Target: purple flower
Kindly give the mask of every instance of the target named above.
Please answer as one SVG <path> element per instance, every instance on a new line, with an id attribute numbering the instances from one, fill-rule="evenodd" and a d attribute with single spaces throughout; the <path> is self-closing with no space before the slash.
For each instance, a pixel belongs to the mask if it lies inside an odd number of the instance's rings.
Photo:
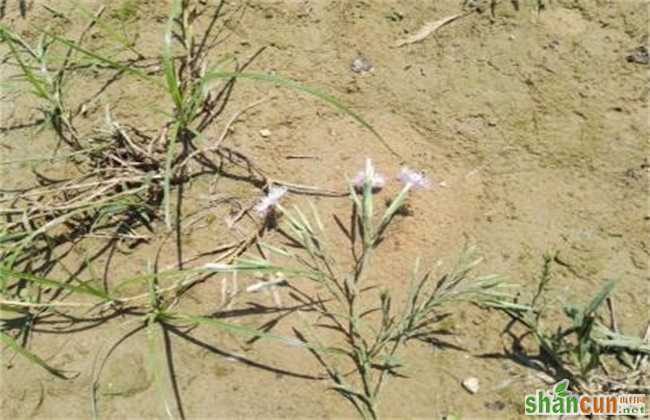
<path id="1" fill-rule="evenodd" d="M 271 209 L 278 203 L 282 196 L 286 194 L 289 188 L 282 186 L 272 186 L 265 197 L 261 199 L 259 203 L 254 207 L 255 211 L 261 216 L 266 216 Z"/>
<path id="2" fill-rule="evenodd" d="M 398 175 L 398 179 L 402 182 L 408 186 L 418 188 L 428 188 L 430 185 L 430 183 L 423 173 L 410 169 L 407 167 L 403 167 Z"/>
<path id="3" fill-rule="evenodd" d="M 382 174 L 376 173 L 373 165 L 371 159 L 367 158 L 364 170 L 359 171 L 353 181 L 354 189 L 361 190 L 364 186 L 367 178 L 370 180 L 370 185 L 373 191 L 379 190 L 384 187 L 385 183 L 385 178 Z"/>

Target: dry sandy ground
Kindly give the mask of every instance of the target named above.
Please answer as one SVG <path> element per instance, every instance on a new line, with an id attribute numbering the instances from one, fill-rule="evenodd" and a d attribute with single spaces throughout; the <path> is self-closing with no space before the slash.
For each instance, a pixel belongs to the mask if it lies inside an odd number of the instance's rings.
<path id="1" fill-rule="evenodd" d="M 227 111 L 231 114 L 260 98 L 271 98 L 235 124 L 229 144 L 245 152 L 274 177 L 340 191 L 368 156 L 387 174 L 395 173 L 403 163 L 423 170 L 435 181 L 445 181 L 446 186 L 416 193 L 410 202 L 412 215 L 398 220 L 376 263 L 374 280 L 401 296 L 410 267 L 417 256 L 448 269 L 466 242 L 476 244 L 485 258 L 480 272 L 501 274 L 527 291 L 535 285 L 545 253 L 558 253 L 554 291 L 568 301 L 585 302 L 608 277 L 620 280 L 615 293 L 622 330 L 636 334 L 649 319 L 648 258 L 650 254 L 648 198 L 648 66 L 626 61 L 627 54 L 648 40 L 648 3 L 642 1 L 554 0 L 540 14 L 523 2 L 519 12 L 509 2 L 501 1 L 494 13 L 474 13 L 449 24 L 421 43 L 395 48 L 395 42 L 428 22 L 461 12 L 458 0 L 432 1 L 252 1 L 225 27 L 229 37 L 212 54 L 231 53 L 243 61 L 262 46 L 268 46 L 250 70 L 274 73 L 317 87 L 339 98 L 373 125 L 402 158 L 397 158 L 356 122 L 311 97 L 266 84 L 239 82 Z M 173 359 L 185 415 L 189 418 L 268 418 L 355 417 L 353 407 L 313 377 L 323 373 L 306 350 L 263 341 L 249 344 L 234 336 L 199 327 L 191 333 L 196 342 L 171 336 Z M 451 414 L 467 417 L 519 418 L 524 394 L 540 386 L 525 368 L 506 358 L 485 358 L 480 355 L 502 352 L 508 342 L 500 334 L 507 320 L 498 315 L 462 306 L 454 309 L 456 335 L 448 340 L 464 350 L 443 350 L 424 343 L 410 343 L 404 354 L 406 377 L 389 381 L 380 408 L 384 417 L 435 418 Z M 120 318 L 71 334 L 34 334 L 31 348 L 55 366 L 81 374 L 65 382 L 16 358 L 2 368 L 2 418 L 89 418 L 93 363 L 96 356 L 138 324 Z M 150 418 L 163 416 L 147 366 L 146 336 L 142 331 L 123 342 L 107 361 L 100 380 L 98 408 L 101 418 Z M 50 25 L 61 33 L 77 34 L 84 22 L 67 2 L 34 0 L 25 18 L 19 18 L 16 2 L 8 1 L 3 23 L 33 37 L 35 27 Z M 127 77 L 115 84 L 89 112 L 88 125 L 102 118 L 105 103 L 115 105 L 115 118 L 130 121 L 163 98 L 161 93 L 137 89 Z M 163 1 L 141 1 L 126 25 L 127 33 L 139 35 L 138 46 L 147 55 L 156 55 L 168 6 Z M 42 134 L 20 130 L 3 133 L 2 161 L 47 153 L 51 146 Z M 196 287 L 181 305 L 187 311 L 205 314 L 215 310 L 221 288 L 215 280 Z M 214 224 L 187 236 L 187 255 L 216 246 L 226 230 L 218 216 Z M 144 248 L 120 260 L 111 273 L 117 278 L 143 269 L 153 250 Z M 225 180 L 219 188 L 249 202 L 261 193 L 244 182 Z M 316 198 L 320 210 L 347 217 L 350 202 L 344 198 Z M 22 109 L 18 99 L 13 112 L 4 112 L 2 126 L 28 121 L 38 113 Z M 96 87 L 103 80 L 91 72 L 76 74 L 75 90 Z M 459 381 L 468 376 L 479 377 L 481 388 L 475 396 L 464 391 Z M 350 65 L 360 54 L 374 66 L 371 72 L 353 73 Z M 10 168 L 2 167 L 2 181 L 6 186 L 26 181 Z M 73 24 L 61 23 L 42 7 L 44 3 L 72 17 Z M 269 317 L 229 317 L 232 322 L 257 326 Z M 205 184 L 197 184 L 188 192 L 190 203 L 206 195 Z M 290 333 L 291 321 L 281 321 L 273 332 Z M 305 204 L 306 197 L 291 195 L 288 202 Z M 97 35 L 90 42 L 105 46 L 107 40 Z M 83 1 L 92 10 L 101 2 Z M 237 362 L 231 355 L 241 355 L 248 363 Z M 156 127 L 151 116 L 141 124 Z M 259 136 L 261 128 L 271 131 L 268 137 Z M 107 4 L 112 11 L 125 2 Z M 291 159 L 291 155 L 307 155 L 309 159 Z M 382 197 L 398 188 L 391 185 Z"/>

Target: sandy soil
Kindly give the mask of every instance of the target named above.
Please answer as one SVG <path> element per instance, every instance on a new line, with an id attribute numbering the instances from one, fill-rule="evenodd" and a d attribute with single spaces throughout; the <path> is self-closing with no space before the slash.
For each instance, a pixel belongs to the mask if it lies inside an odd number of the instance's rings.
<path id="1" fill-rule="evenodd" d="M 523 4 L 518 12 L 508 1 L 498 5 L 494 13 L 474 13 L 448 24 L 423 42 L 396 48 L 394 42 L 417 31 L 425 23 L 461 12 L 459 1 L 249 1 L 244 10 L 226 24 L 227 39 L 213 52 L 215 59 L 227 52 L 244 61 L 262 46 L 267 46 L 250 70 L 277 74 L 316 87 L 339 98 L 371 123 L 401 157 L 395 157 L 358 123 L 313 98 L 268 84 L 239 81 L 227 110 L 228 115 L 262 98 L 270 98 L 237 122 L 227 142 L 250 156 L 273 177 L 339 191 L 370 156 L 385 173 L 395 173 L 403 163 L 423 170 L 436 181 L 447 185 L 416 193 L 410 201 L 412 216 L 399 219 L 375 266 L 373 280 L 402 296 L 408 273 L 417 255 L 448 270 L 466 241 L 477 245 L 485 259 L 480 272 L 502 274 L 525 290 L 535 284 L 545 253 L 558 252 L 554 290 L 569 301 L 585 302 L 607 278 L 617 278 L 617 310 L 622 330 L 636 334 L 650 320 L 648 170 L 648 66 L 626 61 L 627 54 L 648 40 L 648 2 L 556 0 L 540 13 Z M 306 350 L 261 340 L 250 344 L 235 336 L 200 327 L 184 338 L 173 334 L 170 339 L 179 390 L 186 418 L 266 418 L 355 417 L 354 408 L 329 389 L 318 366 Z M 403 356 L 407 378 L 391 379 L 380 404 L 383 417 L 434 418 L 445 416 L 519 418 L 524 395 L 540 385 L 529 371 L 510 359 L 480 356 L 502 353 L 507 341 L 500 334 L 507 320 L 501 316 L 469 307 L 456 308 L 455 335 L 449 340 L 464 350 L 445 350 L 422 343 L 409 344 Z M 57 334 L 56 325 L 37 326 L 30 348 L 56 367 L 80 373 L 73 380 L 60 380 L 18 358 L 3 361 L 0 406 L 2 418 L 89 418 L 93 367 L 113 343 L 140 324 L 125 316 L 97 325 L 83 324 L 76 333 Z M 147 336 L 142 330 L 122 342 L 107 360 L 100 379 L 98 408 L 101 418 L 151 418 L 163 416 L 147 362 Z M 133 79 L 125 76 L 90 107 L 84 126 L 103 120 L 104 105 L 112 103 L 116 120 L 141 121 L 143 129 L 156 127 L 157 114 L 143 111 L 164 103 L 163 93 L 136 88 Z M 21 19 L 16 2 L 9 1 L 2 22 L 33 39 L 36 27 L 47 25 L 71 37 L 83 28 L 84 17 L 76 15 L 67 1 L 34 1 Z M 138 34 L 137 47 L 147 55 L 157 55 L 167 9 L 166 1 L 140 1 L 125 25 L 128 34 Z M 50 153 L 52 145 L 45 134 L 28 129 L 3 132 L 0 147 L 3 161 Z M 186 255 L 215 247 L 231 234 L 221 221 L 229 209 L 215 210 L 215 223 L 187 232 Z M 207 314 L 215 311 L 220 293 L 219 278 L 194 288 L 179 306 L 187 312 Z M 116 255 L 110 275 L 115 279 L 143 271 L 156 247 L 142 246 L 130 255 Z M 18 97 L 13 104 L 3 104 L 2 127 L 29 122 L 39 115 Z M 261 192 L 245 182 L 226 178 L 217 182 L 217 190 L 249 202 Z M 75 75 L 73 96 L 97 87 L 110 76 L 88 70 Z M 28 167 L 0 167 L 3 189 L 30 182 Z M 314 198 L 323 214 L 334 213 L 346 220 L 350 208 L 347 198 Z M 188 205 L 204 206 L 209 181 L 199 181 L 188 190 Z M 259 325 L 273 316 L 257 315 L 227 318 L 242 325 Z M 478 376 L 482 388 L 474 396 L 459 385 L 466 376 Z M 351 62 L 361 55 L 372 64 L 372 72 L 352 72 Z M 294 321 L 281 320 L 272 332 L 289 335 Z M 65 13 L 71 24 L 52 17 L 41 2 Z M 110 41 L 97 34 L 89 42 L 103 49 Z M 171 265 L 175 257 L 171 245 L 162 259 Z M 305 204 L 306 197 L 291 194 L 289 202 Z M 84 4 L 92 10 L 101 3 L 87 0 Z M 115 1 L 108 10 L 117 10 L 123 2 Z M 254 298 L 271 305 L 270 296 Z M 259 136 L 262 129 L 270 130 L 270 137 Z M 88 251 L 100 245 L 89 241 Z"/>

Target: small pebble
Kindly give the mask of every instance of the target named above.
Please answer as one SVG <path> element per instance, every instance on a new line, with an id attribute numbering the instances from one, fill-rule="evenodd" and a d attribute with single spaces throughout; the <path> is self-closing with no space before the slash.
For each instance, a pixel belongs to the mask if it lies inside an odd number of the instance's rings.
<path id="1" fill-rule="evenodd" d="M 478 392 L 479 388 L 479 382 L 478 378 L 474 377 L 469 377 L 462 381 L 462 385 L 468 392 L 472 394 L 476 394 Z"/>
<path id="2" fill-rule="evenodd" d="M 267 129 L 261 129 L 259 132 L 260 136 L 266 138 L 271 136 L 271 131 Z"/>
<path id="3" fill-rule="evenodd" d="M 637 64 L 648 65 L 650 62 L 650 58 L 648 50 L 646 46 L 640 46 L 634 50 L 629 54 L 628 54 L 626 58 L 628 62 Z"/>
<path id="4" fill-rule="evenodd" d="M 352 62 L 350 67 L 353 72 L 358 73 L 364 73 L 373 70 L 373 66 L 371 62 L 365 57 L 361 55 L 357 56 Z"/>

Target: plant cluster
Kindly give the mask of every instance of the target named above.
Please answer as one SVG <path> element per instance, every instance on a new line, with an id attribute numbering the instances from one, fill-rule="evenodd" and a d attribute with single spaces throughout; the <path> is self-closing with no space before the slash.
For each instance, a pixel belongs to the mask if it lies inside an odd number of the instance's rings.
<path id="1" fill-rule="evenodd" d="M 233 266 L 211 264 L 205 267 L 221 272 L 252 271 L 271 274 L 278 273 L 291 289 L 293 298 L 317 315 L 311 322 L 303 312 L 304 328 L 294 328 L 296 336 L 319 362 L 333 383 L 333 389 L 350 401 L 363 418 L 378 418 L 381 392 L 389 376 L 398 376 L 402 364 L 398 354 L 409 340 L 436 341 L 436 336 L 443 332 L 439 322 L 451 314 L 443 312 L 463 302 L 488 306 L 497 305 L 508 297 L 501 280 L 493 275 L 475 277 L 470 273 L 480 261 L 472 248 L 466 249 L 453 271 L 437 279 L 431 270 L 421 271 L 418 259 L 408 280 L 392 279 L 400 286 L 409 283 L 406 301 L 401 309 L 396 310 L 389 286 L 382 287 L 375 305 L 366 296 L 381 280 L 372 278 L 372 266 L 381 244 L 390 232 L 389 227 L 404 206 L 412 190 L 427 188 L 431 184 L 424 174 L 404 167 L 397 176 L 403 186 L 378 218 L 376 214 L 375 196 L 385 185 L 386 177 L 376 171 L 369 158 L 365 167 L 352 181 L 349 188 L 352 205 L 351 223 L 344 230 L 349 241 L 352 264 L 347 265 L 337 260 L 337 250 L 328 237 L 317 208 L 311 205 L 311 217 L 307 217 L 297 206 L 290 212 L 280 204 L 278 195 L 263 201 L 265 215 L 283 220 L 279 228 L 288 243 L 284 246 L 262 243 L 261 247 L 269 252 L 269 258 L 239 258 Z M 272 256 L 297 262 L 297 265 L 271 264 Z M 310 294 L 303 280 L 315 283 L 320 291 Z M 338 338 L 323 338 L 323 332 L 335 331 Z"/>
<path id="2" fill-rule="evenodd" d="M 503 302 L 494 306 L 512 319 L 506 330 L 514 339 L 512 351 L 505 350 L 517 360 L 525 355 L 528 366 L 546 373 L 555 381 L 569 379 L 572 387 L 579 392 L 596 393 L 622 391 L 646 393 L 650 391 L 648 384 L 648 361 L 650 354 L 650 323 L 644 334 L 637 336 L 623 334 L 619 329 L 611 296 L 616 284 L 614 280 L 607 280 L 586 305 L 560 302 L 552 297 L 549 286 L 552 278 L 552 264 L 557 259 L 550 255 L 545 257 L 544 265 L 537 289 L 527 304 L 518 300 L 507 303 Z M 526 354 L 526 338 L 531 338 L 539 354 Z M 567 322 L 562 322 L 554 319 L 551 326 L 548 319 L 558 314 L 563 314 Z M 599 313 L 605 302 L 609 312 L 607 322 Z M 524 329 L 522 334 L 513 333 L 515 325 Z"/>
<path id="3" fill-rule="evenodd" d="M 369 159 L 342 194 L 272 178 L 248 156 L 228 143 L 232 125 L 248 110 L 264 102 L 259 100 L 223 119 L 238 80 L 268 82 L 312 95 L 352 118 L 371 131 L 384 146 L 393 151 L 367 122 L 330 95 L 273 74 L 247 72 L 263 47 L 242 64 L 226 54 L 214 62 L 212 53 L 222 40 L 227 4 L 176 0 L 163 31 L 160 55 L 148 57 L 141 52 L 127 29 L 139 12 L 137 2 L 126 1 L 111 16 L 119 22 L 117 30 L 100 7 L 95 13 L 77 7 L 90 21 L 75 41 L 43 28 L 34 41 L 0 24 L 0 44 L 7 50 L 1 64 L 16 71 L 2 82 L 4 90 L 30 94 L 42 117 L 32 124 L 0 128 L 1 133 L 33 126 L 49 133 L 57 148 L 52 156 L 0 162 L 3 166 L 38 162 L 51 171 L 57 161 L 73 169 L 65 176 L 33 169 L 35 186 L 0 193 L 0 343 L 58 378 L 69 379 L 75 374 L 53 366 L 29 348 L 36 324 L 55 320 L 95 327 L 120 315 L 134 328 L 112 342 L 105 354 L 97 356 L 91 392 L 92 415 L 99 417 L 98 392 L 102 371 L 115 349 L 139 331 L 147 333 L 151 371 L 165 414 L 172 419 L 186 417 L 171 358 L 171 336 L 189 340 L 191 329 L 204 325 L 254 339 L 274 340 L 310 351 L 334 390 L 351 402 L 363 418 L 379 418 L 381 393 L 390 377 L 402 376 L 401 352 L 411 339 L 437 343 L 443 322 L 461 302 L 502 310 L 538 344 L 542 358 L 537 366 L 559 379 L 568 378 L 581 390 L 646 389 L 648 340 L 619 333 L 609 298 L 614 283 L 608 283 L 586 307 L 564 306 L 570 325 L 549 329 L 543 323 L 550 307 L 545 298 L 550 277 L 549 259 L 538 290 L 529 303 L 511 299 L 499 277 L 472 274 L 480 260 L 471 246 L 466 249 L 452 271 L 437 278 L 432 269 L 421 270 L 418 258 L 408 279 L 392 279 L 406 295 L 402 305 L 397 305 L 394 290 L 374 270 L 381 245 L 395 228 L 394 221 L 403 215 L 411 193 L 433 186 L 424 173 L 404 167 L 397 176 L 403 187 L 381 207 L 376 200 L 390 179 L 377 171 Z M 194 180 L 229 176 L 265 193 L 257 202 L 241 204 L 229 222 L 231 228 L 244 219 L 254 221 L 254 229 L 243 229 L 240 239 L 185 258 L 182 247 L 184 230 L 209 214 L 188 215 L 183 212 L 183 193 Z M 192 288 L 223 273 L 232 278 L 230 285 L 224 280 L 219 310 L 229 309 L 248 293 L 270 290 L 279 313 L 295 314 L 294 336 L 274 335 L 268 327 L 251 328 L 220 319 L 219 313 L 193 314 L 178 308 L 178 302 Z M 122 77 L 161 93 L 166 100 L 137 122 L 117 120 L 114 108 L 106 107 L 102 125 L 87 127 L 89 108 Z M 335 245 L 314 204 L 307 216 L 298 206 L 287 210 L 281 202 L 288 193 L 350 196 L 351 207 L 350 225 L 337 224 L 350 245 L 348 255 Z M 113 277 L 110 264 L 114 253 L 134 254 L 143 243 L 157 242 L 157 252 L 146 273 L 122 278 Z M 111 75 L 99 89 L 76 101 L 70 93 L 77 72 L 89 69 Z M 80 267 L 69 269 L 63 260 L 90 237 L 101 249 L 92 255 L 84 254 Z M 88 38 L 96 29 L 119 46 L 120 52 L 112 54 L 87 46 Z M 159 257 L 168 239 L 175 239 L 176 264 L 160 268 Z M 597 310 L 609 301 L 612 321 L 608 327 L 597 317 Z M 99 256 L 108 255 L 103 274 L 95 270 Z M 256 282 L 240 288 L 237 281 L 255 276 Z M 284 292 L 299 305 L 283 306 Z M 271 230 L 281 241 L 265 240 Z M 233 168 L 245 175 L 232 176 L 226 169 Z M 138 294 L 129 291 L 134 284 L 142 288 Z M 58 333 L 74 333 L 62 326 Z M 614 360 L 620 369 L 613 373 Z"/>
<path id="4" fill-rule="evenodd" d="M 138 10 L 134 2 L 125 2 L 107 17 L 103 5 L 93 14 L 81 4 L 75 9 L 90 20 L 77 39 L 70 39 L 48 28 L 36 28 L 37 36 L 34 40 L 0 24 L 0 44 L 5 49 L 1 65 L 16 71 L 1 81 L 5 96 L 24 94 L 43 116 L 33 122 L 0 128 L 1 133 L 35 128 L 49 135 L 54 149 L 52 156 L 34 157 L 18 161 L 2 161 L 2 165 L 38 164 L 47 167 L 45 172 L 32 168 L 36 185 L 10 190 L 3 187 L 0 196 L 0 302 L 0 338 L 2 344 L 58 377 L 67 378 L 72 375 L 52 366 L 29 349 L 34 326 L 50 319 L 68 319 L 73 311 L 78 322 L 99 325 L 117 315 L 130 315 L 140 325 L 117 341 L 116 345 L 143 328 L 147 329 L 156 382 L 173 384 L 177 398 L 173 371 L 166 375 L 160 356 L 168 352 L 168 335 L 187 325 L 207 325 L 250 336 L 262 336 L 259 331 L 209 317 L 177 312 L 175 305 L 189 289 L 215 275 L 208 269 L 187 267 L 190 263 L 208 256 L 229 262 L 255 244 L 269 226 L 263 223 L 234 242 L 220 243 L 213 249 L 186 258 L 182 251 L 182 236 L 188 227 L 208 217 L 209 212 L 187 215 L 183 213 L 183 191 L 197 179 L 229 176 L 235 170 L 244 173 L 234 178 L 273 195 L 273 185 L 297 193 L 332 194 L 318 188 L 272 179 L 248 156 L 227 144 L 232 125 L 247 111 L 265 101 L 260 99 L 224 119 L 224 114 L 238 79 L 268 82 L 312 95 L 357 120 L 383 141 L 369 124 L 334 98 L 312 88 L 270 74 L 246 72 L 263 47 L 242 63 L 226 53 L 215 62 L 213 51 L 224 39 L 223 21 L 240 16 L 241 7 L 231 7 L 223 0 L 214 5 L 186 0 L 174 1 L 162 36 L 161 53 L 149 57 L 141 52 L 126 31 Z M 90 109 L 121 79 L 165 99 L 158 104 L 139 111 L 138 120 L 118 121 L 111 105 L 105 108 L 103 123 L 88 128 Z M 158 252 L 146 273 L 119 279 L 112 275 L 111 264 L 113 254 L 132 254 L 144 243 L 158 242 Z M 86 92 L 80 99 L 73 94 L 77 74 L 87 71 L 102 75 L 105 82 L 95 91 Z M 175 238 L 177 261 L 173 267 L 159 267 L 159 255 L 168 238 Z M 94 32 L 111 41 L 118 52 L 87 46 Z M 183 417 L 179 397 L 174 403 L 163 397 L 167 414 Z M 71 252 L 81 252 L 83 261 L 78 268 L 68 268 L 64 261 Z M 254 206 L 240 205 L 241 210 L 229 223 L 236 224 L 247 216 Z M 60 176 L 53 163 L 62 162 L 72 171 Z M 107 256 L 103 274 L 96 271 L 97 259 Z M 99 244 L 99 251 L 88 254 L 84 243 Z M 139 285 L 143 293 L 126 293 L 132 285 Z M 67 20 L 66 15 L 46 6 L 47 11 Z M 98 377 L 93 387 L 93 408 Z"/>

